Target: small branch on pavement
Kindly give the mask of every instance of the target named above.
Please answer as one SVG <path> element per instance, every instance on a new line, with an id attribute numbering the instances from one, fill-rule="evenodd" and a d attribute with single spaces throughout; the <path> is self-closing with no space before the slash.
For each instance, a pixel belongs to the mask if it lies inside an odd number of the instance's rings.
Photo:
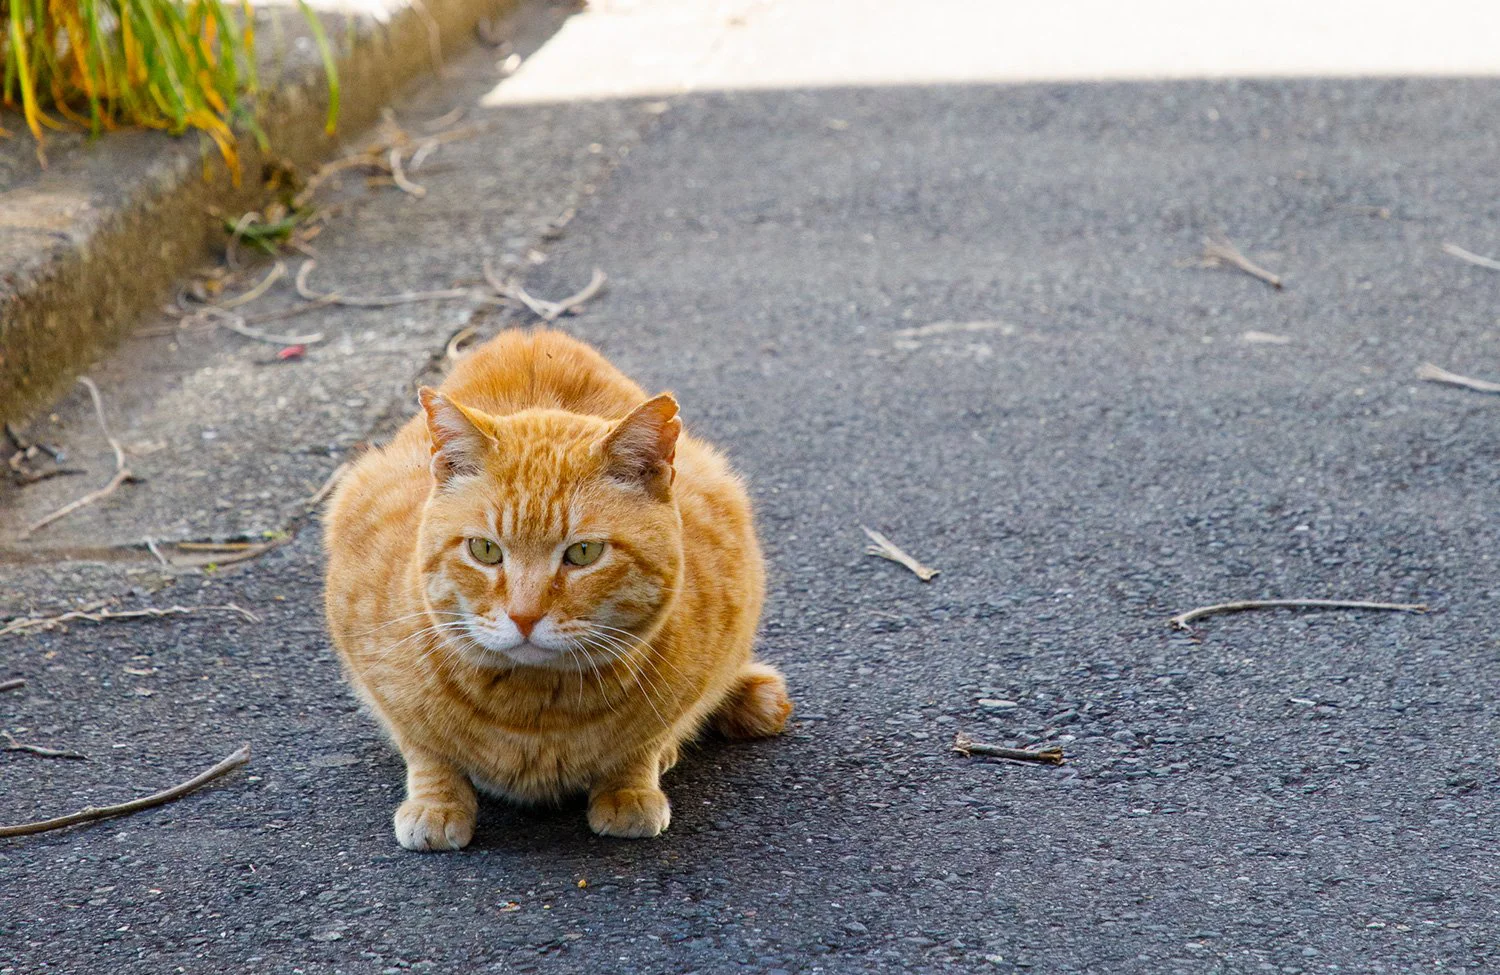
<path id="1" fill-rule="evenodd" d="M 465 344 L 477 333 L 477 327 L 473 325 L 468 325 L 454 333 L 446 343 L 445 356 L 450 362 L 458 360 L 465 350 Z"/>
<path id="2" fill-rule="evenodd" d="M 441 144 L 438 139 L 427 139 L 420 144 L 412 155 L 409 166 L 412 172 L 418 171 L 427 157 L 439 148 Z"/>
<path id="3" fill-rule="evenodd" d="M 590 282 L 579 292 L 555 302 L 537 298 L 531 295 L 517 281 L 503 282 L 487 260 L 483 266 L 483 273 L 488 283 L 499 296 L 519 301 L 548 324 L 563 316 L 577 311 L 588 301 L 598 294 L 607 282 L 607 275 L 599 268 L 594 269 Z"/>
<path id="4" fill-rule="evenodd" d="M 278 310 L 240 319 L 242 324 L 252 326 L 297 317 L 337 303 L 338 295 L 325 297 L 316 301 L 307 301 Z M 307 343 L 289 343 L 293 344 L 309 344 Z"/>
<path id="5" fill-rule="evenodd" d="M 1279 290 L 1284 286 L 1281 277 L 1251 261 L 1226 238 L 1205 238 L 1199 263 L 1199 267 L 1211 267 L 1228 266 L 1234 268 L 1269 284 Z"/>
<path id="6" fill-rule="evenodd" d="M 163 566 L 172 567 L 172 563 L 161 552 L 154 540 L 145 537 L 144 542 L 148 550 Z"/>
<path id="7" fill-rule="evenodd" d="M 284 347 L 295 345 L 311 345 L 324 341 L 325 336 L 321 333 L 313 333 L 305 335 L 288 335 L 265 332 L 249 326 L 243 317 L 217 306 L 207 306 L 197 311 L 198 315 L 208 314 L 219 324 L 229 330 L 250 339 Z"/>
<path id="8" fill-rule="evenodd" d="M 339 158 L 320 166 L 308 177 L 301 190 L 292 200 L 292 209 L 299 210 L 304 209 L 324 182 L 345 170 L 356 168 L 367 168 L 384 169 L 384 164 L 378 157 L 376 149 L 372 148 L 361 152 Z"/>
<path id="9" fill-rule="evenodd" d="M 28 486 L 58 477 L 79 475 L 87 472 L 76 468 L 55 468 L 49 470 L 41 471 L 17 472 L 15 476 L 16 483 L 21 487 Z"/>
<path id="10" fill-rule="evenodd" d="M 100 807 L 89 807 L 72 814 L 47 820 L 0 828 L 0 838 L 29 835 L 132 813 L 162 805 L 187 795 L 249 761 L 251 747 L 247 743 L 211 768 L 189 780 L 178 785 L 146 797 L 115 805 Z"/>
<path id="11" fill-rule="evenodd" d="M 508 283 L 501 280 L 487 259 L 482 266 L 483 275 L 497 295 L 519 301 L 539 317 L 545 318 L 548 310 L 546 305 L 529 295 L 524 289 L 514 282 Z"/>
<path id="12" fill-rule="evenodd" d="M 226 263 L 231 271 L 239 270 L 238 251 L 238 244 L 252 224 L 258 222 L 262 219 L 258 212 L 251 211 L 243 214 L 236 220 L 226 247 L 225 257 Z"/>
<path id="13" fill-rule="evenodd" d="M 1057 765 L 1065 764 L 1064 750 L 1056 746 L 1035 750 L 1017 749 L 976 741 L 961 732 L 954 737 L 953 750 L 964 757 L 975 756 L 998 757 L 1017 761 Z"/>
<path id="14" fill-rule="evenodd" d="M 422 128 L 429 132 L 437 132 L 447 129 L 461 121 L 467 111 L 467 106 L 460 105 L 446 113 L 422 123 Z"/>
<path id="15" fill-rule="evenodd" d="M 345 461 L 335 468 L 319 489 L 306 499 L 304 503 L 308 509 L 315 508 L 332 493 L 340 481 L 347 473 L 352 465 L 352 461 Z"/>
<path id="16" fill-rule="evenodd" d="M 1431 363 L 1425 363 L 1417 368 L 1417 377 L 1423 380 L 1457 386 L 1484 393 L 1500 393 L 1500 383 L 1466 377 L 1443 369 Z"/>
<path id="17" fill-rule="evenodd" d="M 353 297 L 337 293 L 319 294 L 311 290 L 307 280 L 317 261 L 308 258 L 299 269 L 295 281 L 298 294 L 307 301 L 351 307 L 386 307 L 415 302 L 451 300 L 471 298 L 475 295 L 470 289 L 458 288 L 430 291 L 410 291 L 388 296 L 364 297 Z"/>
<path id="18" fill-rule="evenodd" d="M 1445 253 L 1474 265 L 1493 270 L 1500 271 L 1500 261 L 1473 253 L 1457 245 L 1450 243 L 1444 243 L 1441 248 Z"/>
<path id="19" fill-rule="evenodd" d="M 607 276 L 601 269 L 595 268 L 591 276 L 590 282 L 580 291 L 553 304 L 556 313 L 549 320 L 575 311 L 598 294 L 607 282 Z"/>
<path id="20" fill-rule="evenodd" d="M 389 153 L 389 162 L 392 180 L 397 187 L 412 196 L 419 199 L 425 197 L 427 192 L 426 188 L 410 181 L 407 177 L 402 166 L 401 157 L 402 150 L 398 147 L 393 147 Z"/>
<path id="21" fill-rule="evenodd" d="M 212 559 L 212 564 L 222 567 L 257 558 L 266 554 L 292 541 L 291 534 L 263 542 L 234 542 L 226 543 L 204 542 L 173 542 L 173 548 L 181 552 L 193 552 L 213 554 L 223 553 L 219 557 Z"/>
<path id="22" fill-rule="evenodd" d="M 33 754 L 45 758 L 54 758 L 72 760 L 88 760 L 87 756 L 80 753 L 49 748 L 20 742 L 8 731 L 0 731 L 0 736 L 4 737 L 8 744 L 0 748 L 0 750 Z"/>
<path id="23" fill-rule="evenodd" d="M 27 685 L 26 679 L 22 678 L 16 678 L 3 681 L 0 681 L 0 692 L 19 689 Z"/>
<path id="24" fill-rule="evenodd" d="M 1200 607 L 1172 617 L 1168 622 L 1174 629 L 1189 630 L 1191 621 L 1210 615 L 1232 613 L 1248 610 L 1268 608 L 1315 608 L 1393 611 L 1419 614 L 1429 612 L 1429 607 L 1424 604 L 1406 604 L 1360 601 L 1313 599 L 1288 599 L 1284 600 L 1259 600 L 1239 601 Z"/>
<path id="25" fill-rule="evenodd" d="M 107 497 L 134 476 L 126 464 L 125 454 L 121 445 L 110 433 L 98 388 L 90 378 L 85 376 L 78 380 L 89 392 L 100 427 L 115 456 L 116 470 L 109 482 L 103 487 L 81 497 L 34 522 L 22 531 L 21 537 L 25 538 L 40 529 L 80 509 Z"/>
<path id="26" fill-rule="evenodd" d="M 383 134 L 370 145 L 356 152 L 320 166 L 309 177 L 291 203 L 292 210 L 301 210 L 306 208 L 322 185 L 337 174 L 352 169 L 367 169 L 382 173 L 392 173 L 393 168 L 388 153 L 393 149 L 406 149 L 417 143 L 417 153 L 424 157 L 438 145 L 470 138 L 492 128 L 486 123 L 447 128 L 424 137 L 418 142 L 407 133 L 388 116 L 384 121 Z M 437 121 L 462 116 L 451 112 Z M 414 157 L 410 169 L 415 170 L 419 164 Z"/>
<path id="27" fill-rule="evenodd" d="M 43 443 L 28 441 L 11 423 L 4 423 L 3 429 L 14 450 L 7 462 L 13 481 L 19 486 L 23 487 L 56 477 L 87 473 L 81 469 L 60 467 L 37 471 L 29 464 L 44 453 L 56 464 L 60 464 L 62 457 L 61 452 Z"/>
<path id="28" fill-rule="evenodd" d="M 1248 344 L 1262 344 L 1285 345 L 1291 344 L 1292 338 L 1285 335 L 1254 330 L 1249 330 L 1242 333 L 1240 337 L 1241 341 Z"/>
<path id="29" fill-rule="evenodd" d="M 257 284 L 242 294 L 210 306 L 224 311 L 247 304 L 261 297 L 277 281 L 287 274 L 285 263 L 276 260 L 272 270 Z"/>
<path id="30" fill-rule="evenodd" d="M 866 547 L 866 554 L 883 558 L 901 564 L 911 571 L 923 582 L 928 582 L 942 571 L 931 568 L 918 561 L 897 546 L 882 534 L 861 524 L 862 531 L 875 543 Z"/>
<path id="31" fill-rule="evenodd" d="M 159 618 L 178 615 L 188 615 L 212 612 L 232 612 L 253 623 L 260 623 L 260 618 L 253 613 L 235 604 L 195 606 L 191 607 L 177 605 L 163 608 L 146 608 L 122 611 L 100 610 L 77 610 L 50 617 L 22 617 L 10 620 L 4 627 L 0 627 L 0 636 L 12 635 L 33 630 L 50 630 L 67 623 L 76 621 L 99 622 Z"/>

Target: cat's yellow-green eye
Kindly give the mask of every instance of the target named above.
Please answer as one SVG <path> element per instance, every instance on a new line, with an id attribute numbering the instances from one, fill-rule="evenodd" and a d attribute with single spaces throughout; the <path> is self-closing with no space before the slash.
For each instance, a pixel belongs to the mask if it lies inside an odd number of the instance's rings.
<path id="1" fill-rule="evenodd" d="M 468 548 L 471 555 L 480 562 L 489 565 L 499 564 L 502 560 L 502 553 L 500 547 L 489 539 L 475 537 L 468 540 Z"/>
<path id="2" fill-rule="evenodd" d="M 571 545 L 564 551 L 564 562 L 570 565 L 580 567 L 590 565 L 597 561 L 604 551 L 605 543 L 601 541 L 582 541 Z"/>

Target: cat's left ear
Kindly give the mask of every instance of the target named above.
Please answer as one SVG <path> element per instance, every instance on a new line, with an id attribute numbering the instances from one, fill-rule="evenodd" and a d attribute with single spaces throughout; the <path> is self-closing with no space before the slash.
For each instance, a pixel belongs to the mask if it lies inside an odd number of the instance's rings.
<path id="1" fill-rule="evenodd" d="M 495 445 L 493 437 L 484 430 L 482 415 L 459 404 L 433 389 L 424 386 L 419 389 L 419 400 L 425 412 L 432 445 L 432 472 L 439 486 L 446 483 L 451 477 L 478 473 L 482 468 L 483 455 Z"/>
<path id="2" fill-rule="evenodd" d="M 674 461 L 677 440 L 682 428 L 676 400 L 669 394 L 661 394 L 643 404 L 618 423 L 602 443 L 607 459 L 607 473 L 620 480 L 639 484 L 655 495 L 665 496 L 675 477 Z"/>

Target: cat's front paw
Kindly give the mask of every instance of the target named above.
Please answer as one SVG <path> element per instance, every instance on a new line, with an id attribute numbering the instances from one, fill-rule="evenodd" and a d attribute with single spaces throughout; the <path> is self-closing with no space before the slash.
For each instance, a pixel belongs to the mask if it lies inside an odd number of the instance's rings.
<path id="1" fill-rule="evenodd" d="M 654 788 L 627 788 L 599 793 L 589 801 L 588 820 L 591 828 L 599 835 L 627 838 L 644 838 L 658 836 L 670 824 L 670 804 L 664 792 Z"/>
<path id="2" fill-rule="evenodd" d="M 397 810 L 394 821 L 396 835 L 401 847 L 416 851 L 442 851 L 462 849 L 471 841 L 477 818 L 474 810 L 461 805 L 436 803 L 419 799 L 407 799 Z"/>

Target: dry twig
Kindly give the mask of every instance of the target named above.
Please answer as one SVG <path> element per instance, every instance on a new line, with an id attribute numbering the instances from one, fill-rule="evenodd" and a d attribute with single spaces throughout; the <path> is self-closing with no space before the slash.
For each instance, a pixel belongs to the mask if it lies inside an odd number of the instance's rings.
<path id="1" fill-rule="evenodd" d="M 292 541 L 292 535 L 287 535 L 262 542 L 180 542 L 172 543 L 173 550 L 183 553 L 204 553 L 205 557 L 189 560 L 189 564 L 209 564 L 219 567 L 227 566 L 257 558 Z"/>
<path id="2" fill-rule="evenodd" d="M 607 282 L 607 275 L 599 268 L 594 269 L 590 282 L 579 292 L 555 302 L 537 298 L 531 295 L 517 281 L 503 282 L 487 260 L 482 267 L 486 279 L 497 294 L 520 302 L 545 321 L 550 323 L 562 316 L 576 311 L 599 292 Z"/>
<path id="3" fill-rule="evenodd" d="M 422 128 L 429 132 L 439 132 L 457 124 L 467 112 L 467 106 L 460 105 L 446 113 L 422 123 Z"/>
<path id="4" fill-rule="evenodd" d="M 1230 266 L 1267 283 L 1280 290 L 1283 286 L 1282 279 L 1277 275 L 1252 262 L 1227 239 L 1205 238 L 1203 251 L 1198 265 L 1204 267 Z"/>
<path id="5" fill-rule="evenodd" d="M 239 264 L 237 251 L 239 242 L 251 225 L 261 220 L 261 215 L 257 212 L 251 211 L 241 215 L 235 224 L 226 247 L 226 263 L 231 270 L 238 270 Z"/>
<path id="6" fill-rule="evenodd" d="M 1170 618 L 1169 623 L 1175 629 L 1188 630 L 1191 621 L 1205 616 L 1266 608 L 1315 608 L 1380 610 L 1413 613 L 1426 613 L 1430 608 L 1424 604 L 1405 604 L 1359 601 L 1312 599 L 1288 599 L 1284 600 L 1260 600 L 1238 601 L 1196 608 Z"/>
<path id="7" fill-rule="evenodd" d="M 309 509 L 315 508 L 328 497 L 352 465 L 353 461 L 344 461 L 332 472 L 319 489 L 304 502 Z"/>
<path id="8" fill-rule="evenodd" d="M 11 635 L 37 629 L 50 630 L 67 623 L 76 621 L 103 622 L 114 620 L 143 619 L 219 611 L 235 613 L 250 622 L 259 623 L 261 619 L 253 613 L 235 604 L 226 604 L 189 607 L 177 605 L 163 608 L 146 608 L 122 611 L 100 610 L 77 610 L 51 617 L 22 617 L 11 620 L 0 628 L 0 636 Z"/>
<path id="9" fill-rule="evenodd" d="M 450 362 L 459 359 L 465 350 L 465 345 L 477 332 L 477 327 L 473 325 L 468 325 L 453 334 L 447 343 L 445 349 L 445 356 Z"/>
<path id="10" fill-rule="evenodd" d="M 1443 369 L 1431 363 L 1423 363 L 1417 370 L 1417 377 L 1423 380 L 1453 385 L 1484 393 L 1500 393 L 1500 383 L 1466 377 Z"/>
<path id="11" fill-rule="evenodd" d="M 975 741 L 961 732 L 954 737 L 953 750 L 966 757 L 974 755 L 1004 758 L 1018 761 L 1060 765 L 1064 764 L 1065 758 L 1063 750 L 1056 746 L 1035 750 L 1017 749 Z"/>
<path id="12" fill-rule="evenodd" d="M 217 306 L 208 306 L 199 310 L 198 315 L 207 313 L 219 324 L 229 330 L 248 338 L 280 346 L 309 345 L 324 341 L 324 333 L 314 333 L 303 335 L 289 335 L 265 332 L 249 326 L 243 317 L 232 312 L 228 312 Z"/>
<path id="13" fill-rule="evenodd" d="M 88 760 L 88 756 L 75 752 L 55 749 L 31 744 L 21 743 L 8 731 L 0 731 L 0 736 L 4 737 L 8 743 L 0 750 L 33 754 L 45 758 L 56 758 L 72 760 Z"/>
<path id="14" fill-rule="evenodd" d="M 27 681 L 23 677 L 0 681 L 0 692 L 19 689 L 27 685 Z"/>
<path id="15" fill-rule="evenodd" d="M 144 543 L 151 554 L 156 558 L 158 562 L 164 566 L 171 567 L 172 563 L 164 556 L 153 539 L 149 538 L 145 538 Z"/>
<path id="16" fill-rule="evenodd" d="M 308 301 L 275 311 L 239 319 L 241 324 L 252 326 L 301 316 L 336 303 L 338 295 L 330 295 L 315 301 Z M 311 344 L 305 342 L 287 344 Z"/>
<path id="17" fill-rule="evenodd" d="M 34 470 L 29 464 L 43 454 L 47 455 L 55 465 L 61 463 L 62 453 L 44 443 L 28 441 L 12 424 L 6 422 L 3 426 L 6 437 L 14 449 L 7 462 L 13 481 L 23 487 L 56 477 L 87 473 L 81 469 L 60 467 L 41 470 Z"/>
<path id="18" fill-rule="evenodd" d="M 385 163 L 378 158 L 377 149 L 370 149 L 325 163 L 312 173 L 304 184 L 302 189 L 292 200 L 292 210 L 302 210 L 310 203 L 317 190 L 329 179 L 345 170 L 362 167 L 385 169 Z"/>
<path id="19" fill-rule="evenodd" d="M 941 571 L 924 565 L 902 550 L 882 534 L 862 524 L 862 529 L 874 544 L 866 547 L 866 554 L 880 557 L 903 565 L 924 582 L 928 582 Z"/>
<path id="20" fill-rule="evenodd" d="M 14 477 L 17 484 L 22 487 L 59 477 L 78 475 L 86 473 L 83 469 L 72 468 L 56 468 L 42 471 L 16 471 Z"/>
<path id="21" fill-rule="evenodd" d="M 402 151 L 400 147 L 393 147 L 390 151 L 388 157 L 392 180 L 398 188 L 412 196 L 420 199 L 426 195 L 426 188 L 410 181 L 406 176 L 402 167 L 401 156 Z"/>
<path id="22" fill-rule="evenodd" d="M 1473 253 L 1457 245 L 1450 243 L 1443 243 L 1442 248 L 1445 253 L 1465 261 L 1471 264 L 1489 269 L 1500 271 L 1500 261 Z"/>
<path id="23" fill-rule="evenodd" d="M 271 271 L 255 286 L 241 294 L 212 306 L 220 310 L 228 310 L 251 302 L 262 296 L 273 284 L 287 273 L 285 265 L 282 261 L 276 261 Z"/>
<path id="24" fill-rule="evenodd" d="M 1292 340 L 1289 336 L 1253 330 L 1242 332 L 1240 337 L 1242 342 L 1249 344 L 1265 344 L 1284 345 L 1291 344 Z"/>
<path id="25" fill-rule="evenodd" d="M 412 155 L 410 162 L 410 168 L 412 172 L 418 171 L 427 157 L 439 148 L 441 144 L 438 139 L 428 139 L 423 141 Z"/>
<path id="26" fill-rule="evenodd" d="M 120 444 L 110 433 L 98 388 L 89 377 L 80 377 L 79 382 L 85 386 L 91 398 L 99 424 L 115 456 L 116 468 L 114 475 L 104 487 L 83 496 L 32 523 L 20 534 L 23 538 L 48 525 L 68 515 L 113 493 L 119 486 L 132 478 L 133 474 L 126 465 L 125 454 Z"/>
<path id="27" fill-rule="evenodd" d="M 370 297 L 351 297 L 338 293 L 319 294 L 311 290 L 307 280 L 311 272 L 316 266 L 316 260 L 309 259 L 302 264 L 296 276 L 295 283 L 299 295 L 308 301 L 352 307 L 386 307 L 415 302 L 464 299 L 474 297 L 470 289 L 458 288 L 430 291 L 404 292 L 394 295 Z"/>
<path id="28" fill-rule="evenodd" d="M 251 747 L 246 743 L 216 765 L 191 779 L 178 785 L 146 797 L 115 805 L 88 808 L 72 814 L 47 820 L 12 826 L 0 827 L 0 838 L 29 835 L 149 809 L 181 798 L 249 761 Z"/>

